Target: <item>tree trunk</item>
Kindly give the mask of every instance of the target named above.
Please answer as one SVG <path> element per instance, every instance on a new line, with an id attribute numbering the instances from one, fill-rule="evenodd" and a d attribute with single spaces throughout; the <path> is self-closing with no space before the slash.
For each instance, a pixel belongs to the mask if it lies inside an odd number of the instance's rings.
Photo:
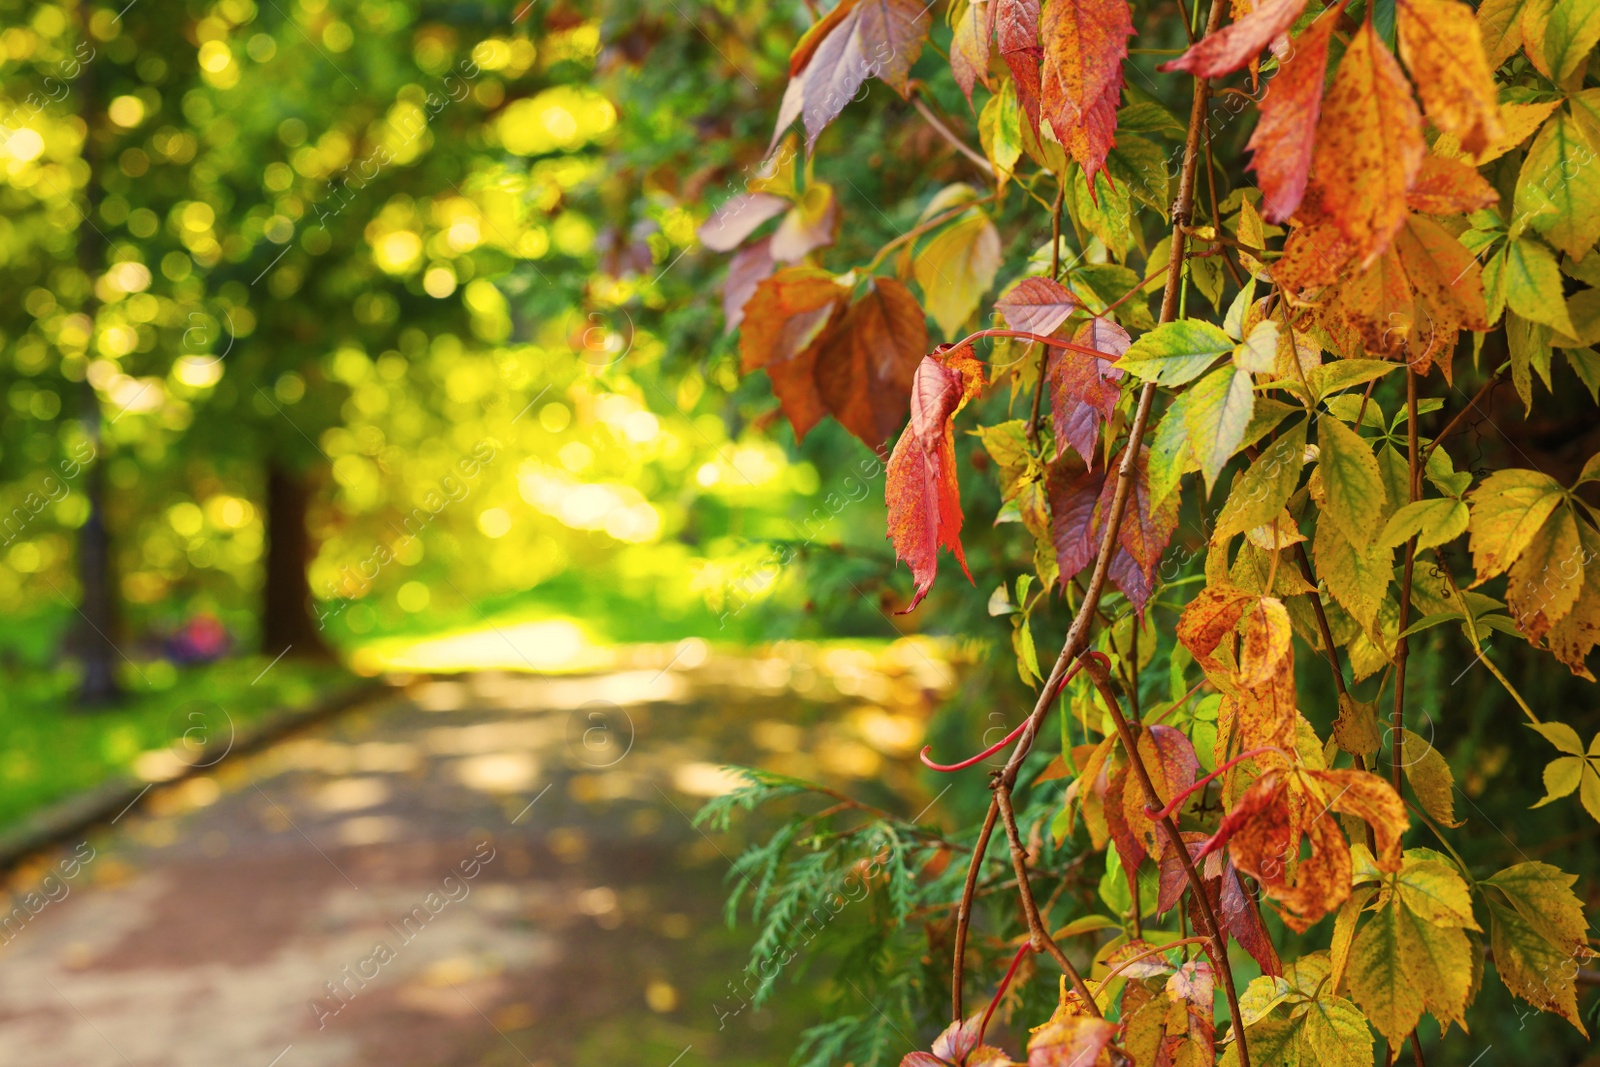
<path id="1" fill-rule="evenodd" d="M 311 545 L 306 523 L 311 490 L 307 478 L 272 461 L 268 464 L 265 520 L 267 536 L 265 587 L 263 591 L 262 652 L 272 657 L 286 652 L 299 658 L 332 658 L 313 613 L 308 571 L 311 559 Z"/>
<path id="2" fill-rule="evenodd" d="M 77 558 L 82 592 L 75 644 L 82 657 L 83 675 L 79 702 L 86 707 L 99 707 L 115 703 L 121 695 L 116 678 L 116 664 L 121 655 L 114 642 L 116 627 L 116 594 L 112 564 L 112 544 L 105 518 L 105 490 L 100 428 L 100 402 L 93 385 L 83 383 L 83 428 L 95 452 L 84 487 L 91 510 L 79 533 Z M 77 251 L 80 268 L 92 282 L 102 269 L 103 253 L 101 235 L 93 220 L 100 203 L 100 188 L 97 178 L 98 155 L 94 131 L 97 94 L 93 67 L 84 70 L 79 81 L 81 113 L 86 129 L 82 158 L 89 172 L 85 184 L 85 215 L 77 229 Z M 90 320 L 92 337 L 99 302 L 92 283 L 81 310 Z M 88 40 L 87 7 L 80 3 L 77 9 L 80 31 Z"/>

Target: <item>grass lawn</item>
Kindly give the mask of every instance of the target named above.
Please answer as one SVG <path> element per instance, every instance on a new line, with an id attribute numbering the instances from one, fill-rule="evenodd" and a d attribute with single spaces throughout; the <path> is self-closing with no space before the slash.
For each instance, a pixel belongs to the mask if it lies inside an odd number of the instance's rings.
<path id="1" fill-rule="evenodd" d="M 248 656 L 180 669 L 165 661 L 145 662 L 124 671 L 123 683 L 129 692 L 122 706 L 87 712 L 75 707 L 76 674 L 71 669 L 9 668 L 0 691 L 0 831 L 7 830 L 31 812 L 62 798 L 93 787 L 119 773 L 132 771 L 142 754 L 188 740 L 208 744 L 284 708 L 304 706 L 349 683 L 349 674 L 335 664 L 311 666 L 284 660 L 265 672 L 271 657 Z"/>

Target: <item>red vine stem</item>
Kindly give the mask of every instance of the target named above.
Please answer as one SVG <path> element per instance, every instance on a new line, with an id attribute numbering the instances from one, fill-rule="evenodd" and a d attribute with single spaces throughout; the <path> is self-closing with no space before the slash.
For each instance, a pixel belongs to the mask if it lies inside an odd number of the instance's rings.
<path id="1" fill-rule="evenodd" d="M 1243 760 L 1268 752 L 1276 752 L 1288 756 L 1281 748 L 1269 745 L 1251 749 L 1237 755 L 1178 794 L 1164 807 L 1157 809 L 1146 806 L 1145 813 L 1153 822 L 1167 819 L 1180 809 L 1189 797 L 1229 770 Z"/>
<path id="2" fill-rule="evenodd" d="M 1027 720 L 1023 721 L 1000 741 L 972 757 L 954 764 L 945 765 L 934 762 L 929 755 L 932 750 L 931 745 L 925 747 L 919 757 L 924 765 L 936 771 L 950 773 L 965 769 L 983 761 L 1013 742 L 1027 726 Z M 1060 681 L 1050 695 L 1050 701 L 1054 699 L 1076 674 L 1083 664 L 1080 660 Z"/>
<path id="3" fill-rule="evenodd" d="M 988 337 L 1000 337 L 1024 339 L 1044 345 L 1095 357 L 1103 362 L 1114 362 L 1120 357 L 1106 353 L 1094 348 L 1073 343 L 1056 338 L 1023 331 L 995 328 L 991 328 L 972 333 L 950 347 L 957 348 L 969 345 L 976 340 Z"/>
<path id="4" fill-rule="evenodd" d="M 1019 948 L 988 1006 L 979 1027 L 977 1044 L 981 1046 L 989 1021 L 1010 983 L 1024 955 L 1033 950 L 1031 942 L 1025 941 Z"/>
<path id="5" fill-rule="evenodd" d="M 1208 938 L 1201 936 L 1193 936 L 1179 939 L 1147 950 L 1123 960 L 1104 977 L 1101 981 L 1102 986 L 1108 983 L 1127 968 L 1133 964 L 1154 955 L 1160 954 L 1181 946 L 1189 944 L 1207 944 Z"/>

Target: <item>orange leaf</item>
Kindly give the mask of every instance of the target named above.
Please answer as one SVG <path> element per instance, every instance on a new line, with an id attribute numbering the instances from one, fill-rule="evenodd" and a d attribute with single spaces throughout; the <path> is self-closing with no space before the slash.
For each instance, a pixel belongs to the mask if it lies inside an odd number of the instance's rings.
<path id="1" fill-rule="evenodd" d="M 1455 135 L 1465 152 L 1475 155 L 1503 135 L 1496 89 L 1480 37 L 1479 25 L 1473 8 L 1456 0 L 1401 0 L 1398 12 L 1398 35 L 1401 54 L 1411 72 L 1429 119 L 1441 130 Z"/>
<path id="2" fill-rule="evenodd" d="M 1218 77 L 1243 68 L 1258 56 L 1261 51 L 1287 32 L 1306 6 L 1306 0 L 1266 0 L 1248 14 L 1193 45 L 1179 58 L 1160 65 L 1158 69 L 1165 72 L 1184 71 L 1199 77 Z"/>
<path id="3" fill-rule="evenodd" d="M 1215 673 L 1228 674 L 1227 665 L 1214 653 L 1225 638 L 1232 634 L 1251 603 L 1258 599 L 1255 595 L 1232 586 L 1211 586 L 1207 585 L 1183 610 L 1176 629 L 1176 637 L 1190 652 L 1208 676 Z"/>
<path id="4" fill-rule="evenodd" d="M 1407 204 L 1412 210 L 1433 215 L 1456 215 L 1491 206 L 1498 202 L 1500 196 L 1474 168 L 1456 160 L 1434 155 L 1426 156 L 1417 176 L 1407 194 Z"/>
<path id="5" fill-rule="evenodd" d="M 1359 817 L 1372 828 L 1376 850 L 1375 860 L 1382 871 L 1398 871 L 1402 865 L 1401 837 L 1408 824 L 1404 803 L 1387 781 L 1371 772 L 1354 769 L 1335 769 L 1331 770 L 1305 770 L 1307 776 L 1324 784 L 1330 793 L 1326 803 L 1331 810 Z"/>
<path id="6" fill-rule="evenodd" d="M 828 272 L 814 268 L 787 268 L 756 284 L 754 294 L 745 302 L 740 342 L 743 372 L 765 369 L 772 381 L 773 389 L 799 440 L 827 413 L 814 378 L 818 341 L 848 296 Z"/>
<path id="7" fill-rule="evenodd" d="M 870 448 L 878 452 L 900 425 L 919 360 L 928 347 L 925 317 L 922 309 L 905 285 L 892 278 L 872 278 L 868 291 L 818 343 L 815 376 L 817 390 L 827 408 L 843 426 Z"/>
<path id="8" fill-rule="evenodd" d="M 1098 1017 L 1073 1014 L 1055 1018 L 1032 1034 L 1028 1044 L 1028 1067 L 1085 1067 L 1095 1064 L 1110 1043 L 1118 1028 L 1117 1024 Z"/>
<path id="9" fill-rule="evenodd" d="M 1353 245 L 1361 266 L 1366 266 L 1386 249 L 1406 217 L 1405 195 L 1421 165 L 1424 152 L 1421 116 L 1397 61 L 1380 42 L 1370 20 L 1354 34 L 1324 104 L 1314 151 L 1315 183 L 1320 190 L 1323 209 Z"/>
<path id="10" fill-rule="evenodd" d="M 1270 222 L 1283 222 L 1292 215 L 1304 197 L 1323 98 L 1329 38 L 1338 20 L 1340 7 L 1319 16 L 1293 43 L 1293 53 L 1271 82 L 1261 103 L 1259 123 L 1247 146 L 1253 154 L 1250 168 L 1256 172 L 1263 195 L 1263 217 Z"/>
<path id="11" fill-rule="evenodd" d="M 770 253 L 770 238 L 763 238 L 739 250 L 730 260 L 723 288 L 723 306 L 727 333 L 731 333 L 742 323 L 745 306 L 754 294 L 759 284 L 773 273 L 776 265 Z"/>
<path id="12" fill-rule="evenodd" d="M 914 610 L 931 587 L 936 576 L 939 547 L 949 548 L 969 577 L 959 536 L 962 520 L 953 444 L 953 416 L 984 383 L 982 366 L 973 356 L 970 346 L 965 346 L 924 358 L 916 369 L 911 391 L 910 423 L 896 444 L 887 468 L 888 535 L 898 557 L 910 566 L 917 589 L 912 601 L 900 614 Z"/>
<path id="13" fill-rule="evenodd" d="M 1048 0 L 1041 32 L 1044 48 L 1042 82 L 1042 113 L 1060 140 L 1082 167 L 1090 190 L 1115 139 L 1116 111 L 1123 80 L 1121 65 L 1127 54 L 1127 38 L 1134 33 L 1128 0 Z"/>

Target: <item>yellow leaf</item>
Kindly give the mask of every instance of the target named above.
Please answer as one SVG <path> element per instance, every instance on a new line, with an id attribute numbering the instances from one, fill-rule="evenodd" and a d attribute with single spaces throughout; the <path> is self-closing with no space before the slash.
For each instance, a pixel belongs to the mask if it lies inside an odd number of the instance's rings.
<path id="1" fill-rule="evenodd" d="M 1587 925 L 1581 901 L 1570 890 L 1577 878 L 1543 862 L 1527 862 L 1510 867 L 1483 881 L 1486 891 L 1490 925 L 1490 943 L 1497 971 L 1510 991 L 1540 1010 L 1554 1011 L 1570 1021 L 1581 1032 L 1587 1034 L 1577 1013 L 1575 980 L 1580 962 L 1593 956 L 1586 944 Z"/>
<path id="2" fill-rule="evenodd" d="M 1475 586 L 1508 569 L 1523 552 L 1565 495 L 1562 487 L 1550 476 L 1533 470 L 1508 469 L 1493 472 L 1470 496 L 1472 508 L 1469 545 L 1476 571 Z"/>
<path id="3" fill-rule="evenodd" d="M 958 339 L 963 327 L 977 309 L 980 299 L 992 284 L 1001 261 L 1001 244 L 998 231 L 988 216 L 976 210 L 942 230 L 914 258 L 913 273 L 924 294 L 924 302 L 929 314 L 948 338 Z"/>
<path id="4" fill-rule="evenodd" d="M 1453 805 L 1454 780 L 1449 765 L 1437 749 L 1410 730 L 1404 730 L 1402 734 L 1402 759 L 1404 772 L 1425 813 L 1444 826 L 1455 827 L 1463 824 L 1454 818 Z"/>
<path id="5" fill-rule="evenodd" d="M 1493 81 L 1472 7 L 1454 0 L 1403 0 L 1398 9 L 1398 31 L 1400 50 L 1418 88 L 1427 115 L 1440 130 L 1453 134 L 1468 153 L 1478 154 L 1503 135 Z"/>

